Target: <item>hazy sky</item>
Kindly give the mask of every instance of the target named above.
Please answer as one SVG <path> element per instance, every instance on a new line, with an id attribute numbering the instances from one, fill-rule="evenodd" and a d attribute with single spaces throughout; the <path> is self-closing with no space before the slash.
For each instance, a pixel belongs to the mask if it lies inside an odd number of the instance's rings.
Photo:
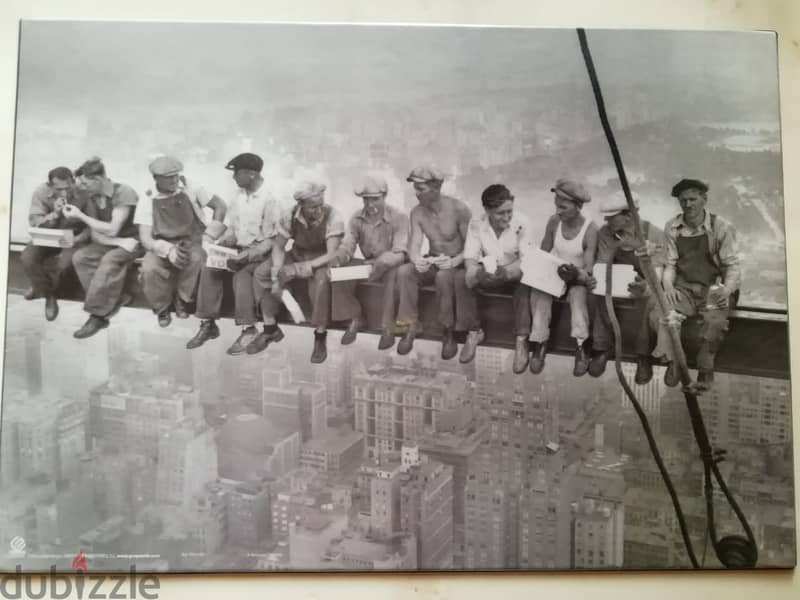
<path id="1" fill-rule="evenodd" d="M 184 96 L 187 102 L 243 99 L 257 93 L 267 102 L 278 104 L 307 94 L 324 93 L 380 98 L 431 87 L 463 92 L 484 86 L 533 87 L 587 79 L 574 29 L 536 29 L 368 26 L 320 26 L 245 24 L 194 24 L 25 21 L 22 26 L 20 70 L 20 108 L 54 102 L 63 107 L 88 101 L 157 102 Z M 775 104 L 777 96 L 776 45 L 772 33 L 633 31 L 602 31 L 589 31 L 589 41 L 604 85 L 637 81 L 662 83 L 667 92 L 680 96 L 681 80 L 704 80 L 713 89 Z"/>

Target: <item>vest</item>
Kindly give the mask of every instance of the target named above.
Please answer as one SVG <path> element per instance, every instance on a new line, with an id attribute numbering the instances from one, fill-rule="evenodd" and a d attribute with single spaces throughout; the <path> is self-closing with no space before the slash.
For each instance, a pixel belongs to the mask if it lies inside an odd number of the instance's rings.
<path id="1" fill-rule="evenodd" d="M 173 195 L 160 197 L 156 196 L 152 198 L 153 208 L 153 219 L 152 234 L 155 239 L 161 239 L 172 241 L 187 239 L 199 242 L 205 227 L 198 218 L 192 205 L 192 200 L 185 192 L 181 191 Z"/>
<path id="2" fill-rule="evenodd" d="M 293 240 L 293 246 L 292 253 L 296 255 L 299 260 L 306 260 L 320 256 L 327 252 L 327 244 L 326 235 L 328 223 L 332 209 L 331 205 L 324 205 L 323 210 L 323 216 L 318 223 L 308 227 L 298 220 L 299 211 L 293 215 L 290 227 L 290 233 Z"/>

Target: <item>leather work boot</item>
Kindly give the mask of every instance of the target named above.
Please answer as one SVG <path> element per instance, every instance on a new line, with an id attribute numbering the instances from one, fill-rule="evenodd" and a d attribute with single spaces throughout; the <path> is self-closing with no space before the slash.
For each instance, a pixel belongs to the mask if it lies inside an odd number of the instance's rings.
<path id="1" fill-rule="evenodd" d="M 47 321 L 52 321 L 56 319 L 59 313 L 59 308 L 56 296 L 49 296 L 46 298 L 45 309 L 45 316 Z"/>
<path id="2" fill-rule="evenodd" d="M 175 303 L 175 314 L 176 318 L 182 319 L 186 319 L 189 317 L 189 313 L 186 308 L 186 305 L 180 299 L 176 298 Z"/>
<path id="3" fill-rule="evenodd" d="M 698 386 L 704 389 L 709 389 L 713 385 L 714 379 L 714 374 L 713 370 L 703 369 L 698 370 L 698 376 L 697 380 Z"/>
<path id="4" fill-rule="evenodd" d="M 109 325 L 109 321 L 105 318 L 94 315 L 91 315 L 81 328 L 74 332 L 73 336 L 78 339 L 85 339 L 94 335 Z"/>
<path id="5" fill-rule="evenodd" d="M 516 374 L 524 373 L 528 367 L 529 361 L 529 346 L 527 336 L 524 335 L 516 337 L 516 343 L 513 364 L 513 372 Z"/>
<path id="6" fill-rule="evenodd" d="M 186 345 L 186 349 L 193 349 L 202 346 L 207 341 L 219 337 L 220 333 L 218 327 L 213 319 L 208 319 L 206 320 L 202 320 L 197 334 L 188 341 Z"/>
<path id="7" fill-rule="evenodd" d="M 245 350 L 248 355 L 251 355 L 259 353 L 266 349 L 270 343 L 277 343 L 283 339 L 284 335 L 281 329 L 276 324 L 273 330 L 268 330 L 268 326 L 264 325 L 264 330 L 260 333 L 247 345 Z"/>
<path id="8" fill-rule="evenodd" d="M 461 353 L 459 357 L 459 361 L 464 364 L 471 362 L 474 358 L 478 346 L 485 338 L 484 331 L 482 329 L 469 331 L 465 343 L 463 344 Z"/>
<path id="9" fill-rule="evenodd" d="M 165 309 L 165 310 L 157 315 L 158 323 L 160 327 L 165 328 L 171 324 L 172 320 L 171 315 L 169 309 Z"/>
<path id="10" fill-rule="evenodd" d="M 648 383 L 652 380 L 653 374 L 652 364 L 650 358 L 644 355 L 639 355 L 637 358 L 637 366 L 634 380 L 637 385 L 644 385 Z"/>
<path id="11" fill-rule="evenodd" d="M 446 328 L 443 333 L 442 340 L 441 358 L 444 360 L 449 360 L 456 356 L 458 352 L 458 345 L 454 339 L 452 329 Z"/>
<path id="12" fill-rule="evenodd" d="M 589 363 L 588 372 L 591 377 L 597 378 L 603 375 L 606 369 L 608 361 L 611 355 L 611 351 L 604 350 L 598 352 L 593 355 Z"/>
<path id="13" fill-rule="evenodd" d="M 416 326 L 411 325 L 413 326 L 409 326 L 406 332 L 400 342 L 398 343 L 397 350 L 398 355 L 405 355 L 409 354 L 413 347 L 414 341 L 416 337 L 417 333 Z"/>
<path id="14" fill-rule="evenodd" d="M 352 344 L 356 339 L 358 331 L 361 329 L 362 325 L 361 319 L 356 318 L 351 321 L 346 331 L 343 335 L 341 339 L 341 345 L 347 345 Z"/>
<path id="15" fill-rule="evenodd" d="M 310 359 L 312 363 L 317 364 L 323 363 L 327 357 L 327 349 L 326 344 L 327 332 L 318 332 L 314 331 L 314 344 L 312 354 Z"/>
<path id="16" fill-rule="evenodd" d="M 539 374 L 544 369 L 547 351 L 546 343 L 546 342 L 532 342 L 530 365 L 530 371 L 535 374 Z"/>
<path id="17" fill-rule="evenodd" d="M 677 366 L 674 361 L 670 361 L 667 365 L 664 377 L 664 383 L 669 387 L 676 387 L 680 382 L 680 377 Z"/>
<path id="18" fill-rule="evenodd" d="M 589 353 L 585 347 L 586 343 L 585 342 L 577 347 L 575 354 L 575 360 L 573 372 L 573 376 L 580 377 L 587 373 L 589 366 Z"/>
<path id="19" fill-rule="evenodd" d="M 385 350 L 389 349 L 393 347 L 395 342 L 395 337 L 392 333 L 384 332 L 380 337 L 378 345 L 378 350 Z"/>
<path id="20" fill-rule="evenodd" d="M 226 354 L 234 356 L 244 354 L 249 343 L 253 341 L 258 334 L 257 330 L 255 326 L 249 326 L 242 330 L 242 332 L 232 345 L 226 350 Z"/>

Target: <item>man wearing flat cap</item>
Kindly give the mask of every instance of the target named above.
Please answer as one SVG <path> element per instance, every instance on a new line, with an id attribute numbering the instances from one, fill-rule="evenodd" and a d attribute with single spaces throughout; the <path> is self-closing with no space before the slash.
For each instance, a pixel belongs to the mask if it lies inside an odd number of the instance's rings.
<path id="1" fill-rule="evenodd" d="M 344 223 L 338 212 L 324 201 L 325 185 L 317 182 L 305 182 L 300 185 L 293 195 L 297 205 L 285 218 L 274 238 L 270 255 L 255 271 L 254 276 L 257 296 L 260 300 L 265 329 L 246 347 L 247 354 L 254 354 L 262 351 L 271 343 L 280 341 L 284 336 L 276 321 L 284 286 L 290 284 L 295 292 L 306 291 L 309 297 L 312 309 L 311 322 L 315 327 L 313 351 L 311 357 L 311 363 L 323 363 L 327 357 L 326 337 L 328 324 L 331 319 L 331 286 L 329 274 L 329 264 L 335 257 L 344 235 Z M 294 244 L 289 252 L 285 252 L 285 244 L 290 237 Z"/>
<path id="2" fill-rule="evenodd" d="M 548 221 L 541 247 L 543 251 L 551 253 L 566 262 L 559 269 L 559 275 L 567 284 L 567 299 L 570 307 L 571 335 L 577 342 L 573 374 L 580 377 L 588 371 L 590 354 L 587 342 L 589 337 L 588 286 L 592 284 L 592 273 L 597 247 L 597 227 L 582 212 L 583 205 L 591 201 L 591 197 L 581 184 L 569 179 L 561 178 L 551 190 L 554 194 L 555 213 Z M 550 324 L 553 296 L 536 289 L 531 289 L 532 332 L 530 336 L 532 354 L 529 369 L 534 373 L 540 373 L 544 367 L 550 330 Z"/>
<path id="3" fill-rule="evenodd" d="M 668 222 L 665 227 L 666 245 L 666 262 L 662 283 L 667 300 L 673 310 L 684 318 L 699 315 L 702 319 L 700 334 L 701 341 L 697 356 L 698 384 L 703 387 L 712 385 L 715 357 L 727 331 L 729 313 L 737 298 L 741 275 L 739 250 L 736 230 L 727 220 L 706 210 L 708 185 L 698 179 L 682 179 L 672 188 L 671 195 L 678 199 L 682 212 Z M 680 381 L 680 375 L 676 366 L 669 332 L 658 308 L 651 309 L 651 323 L 658 331 L 658 341 L 652 356 L 667 361 L 665 384 L 675 387 Z"/>
<path id="4" fill-rule="evenodd" d="M 228 355 L 240 355 L 245 353 L 248 345 L 258 334 L 255 326 L 258 321 L 256 313 L 257 305 L 252 274 L 269 254 L 280 222 L 281 207 L 268 188 L 261 174 L 263 162 L 259 156 L 249 153 L 236 155 L 225 167 L 233 172 L 233 177 L 238 189 L 234 197 L 228 202 L 225 220 L 226 230 L 215 244 L 236 249 L 237 256 L 228 260 L 228 269 L 233 271 L 234 313 L 235 323 L 242 328 L 240 335 L 227 350 Z M 215 321 L 221 315 L 223 300 L 223 287 L 225 271 L 204 266 L 201 271 L 197 299 L 196 316 L 202 320 L 197 334 L 186 344 L 189 349 L 197 348 L 209 340 L 219 337 L 219 329 Z"/>
<path id="5" fill-rule="evenodd" d="M 60 229 L 71 229 L 74 235 L 72 248 L 56 248 L 31 244 L 26 246 L 21 255 L 24 272 L 31 284 L 31 288 L 25 295 L 26 301 L 45 297 L 45 315 L 48 322 L 56 319 L 59 311 L 56 294 L 59 285 L 64 274 L 72 268 L 72 258 L 77 247 L 89 240 L 90 231 L 80 220 L 67 218 L 63 210 L 68 204 L 84 208 L 87 198 L 76 186 L 75 180 L 72 170 L 66 167 L 56 167 L 49 171 L 47 181 L 36 188 L 33 193 L 29 210 L 28 222 L 30 227 Z"/>
<path id="6" fill-rule="evenodd" d="M 485 213 L 471 220 L 466 238 L 464 254 L 466 271 L 456 273 L 457 278 L 464 277 L 468 288 L 473 290 L 472 302 L 467 304 L 467 320 L 471 321 L 469 334 L 461 352 L 460 361 L 466 364 L 474 358 L 477 346 L 484 339 L 477 310 L 477 290 L 501 291 L 512 294 L 516 343 L 513 370 L 518 374 L 527 370 L 529 359 L 528 337 L 531 331 L 530 288 L 519 282 L 522 276 L 521 261 L 523 255 L 530 246 L 530 224 L 528 218 L 515 208 L 514 197 L 506 186 L 501 184 L 492 184 L 483 191 L 481 199 Z"/>
<path id="7" fill-rule="evenodd" d="M 418 307 L 420 285 L 435 284 L 438 309 L 438 321 L 444 327 L 441 356 L 446 360 L 453 358 L 459 350 L 454 338 L 454 331 L 467 331 L 471 324 L 465 320 L 469 315 L 467 305 L 473 301 L 471 291 L 467 288 L 463 277 L 456 277 L 456 273 L 464 268 L 464 245 L 471 216 L 470 208 L 462 201 L 441 193 L 443 174 L 434 167 L 422 166 L 412 170 L 406 180 L 412 184 L 419 203 L 411 210 L 410 219 L 409 263 L 402 265 L 398 271 L 399 301 L 397 320 L 399 325 L 407 328 L 404 336 L 398 345 L 398 354 L 408 354 L 420 329 Z M 422 244 L 425 237 L 429 243 L 429 255 L 422 256 Z"/>
<path id="8" fill-rule="evenodd" d="M 350 218 L 344 239 L 338 250 L 334 263 L 339 266 L 350 264 L 365 263 L 373 266 L 368 280 L 383 283 L 382 322 L 383 332 L 379 340 L 378 349 L 383 350 L 394 346 L 397 302 L 397 268 L 405 261 L 409 234 L 408 216 L 386 203 L 388 187 L 384 177 L 378 174 L 368 174 L 357 183 L 354 190 L 355 195 L 362 198 L 363 208 L 356 211 Z M 362 308 L 355 294 L 356 282 L 350 281 L 332 283 L 332 312 L 334 321 L 349 320 L 350 324 L 342 339 L 342 344 L 346 345 L 355 341 L 357 333 L 363 322 Z M 360 250 L 365 260 L 353 259 L 357 246 Z"/>
<path id="9" fill-rule="evenodd" d="M 176 158 L 169 156 L 159 156 L 148 165 L 155 184 L 155 190 L 148 190 L 146 197 L 139 202 L 134 220 L 139 227 L 141 242 L 147 252 L 142 263 L 142 275 L 144 292 L 162 328 L 171 324 L 170 308 L 174 307 L 177 318 L 188 318 L 188 306 L 194 302 L 200 271 L 207 257 L 202 247 L 203 239 L 214 241 L 225 231 L 224 221 L 226 210 L 226 204 L 216 195 L 211 196 L 202 188 L 190 185 L 182 174 L 183 164 Z M 213 218 L 209 221 L 205 212 L 206 207 L 213 209 Z"/>
<path id="10" fill-rule="evenodd" d="M 112 181 L 107 175 L 105 166 L 99 157 L 91 157 L 77 169 L 78 186 L 87 196 L 85 211 L 76 206 L 67 205 L 63 210 L 66 217 L 82 221 L 90 230 L 91 243 L 76 250 L 73 256 L 73 264 L 85 291 L 84 309 L 89 315 L 87 322 L 73 334 L 75 338 L 82 339 L 92 336 L 109 325 L 110 319 L 122 306 L 130 302 L 131 297 L 124 290 L 129 267 L 142 253 L 138 240 L 138 231 L 133 222 L 134 213 L 138 200 L 138 195 L 130 186 Z"/>
<path id="11" fill-rule="evenodd" d="M 640 247 L 636 235 L 633 218 L 624 195 L 617 195 L 606 200 L 600 207 L 600 213 L 605 221 L 598 234 L 597 264 L 615 264 L 632 265 L 637 276 L 627 289 L 634 300 L 633 309 L 638 316 L 639 327 L 636 337 L 637 364 L 635 382 L 640 385 L 649 382 L 652 377 L 652 364 L 650 354 L 653 347 L 651 341 L 654 331 L 650 326 L 649 313 L 653 296 L 647 285 L 637 251 Z M 614 338 L 604 296 L 594 296 L 594 315 L 592 321 L 592 334 L 593 352 L 588 373 L 594 377 L 600 377 L 605 371 L 608 359 L 614 356 Z M 648 255 L 660 282 L 665 263 L 665 243 L 663 231 L 646 220 L 640 219 L 642 233 L 651 251 Z M 638 209 L 638 201 L 634 199 L 634 204 Z"/>

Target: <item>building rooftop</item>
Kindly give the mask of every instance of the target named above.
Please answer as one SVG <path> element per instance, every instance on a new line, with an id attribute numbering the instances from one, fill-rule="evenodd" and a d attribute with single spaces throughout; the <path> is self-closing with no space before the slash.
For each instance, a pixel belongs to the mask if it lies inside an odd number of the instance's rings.
<path id="1" fill-rule="evenodd" d="M 351 447 L 363 438 L 363 433 L 355 431 L 351 429 L 336 429 L 330 428 L 321 436 L 310 440 L 303 445 L 304 449 L 321 452 L 339 453 Z"/>

